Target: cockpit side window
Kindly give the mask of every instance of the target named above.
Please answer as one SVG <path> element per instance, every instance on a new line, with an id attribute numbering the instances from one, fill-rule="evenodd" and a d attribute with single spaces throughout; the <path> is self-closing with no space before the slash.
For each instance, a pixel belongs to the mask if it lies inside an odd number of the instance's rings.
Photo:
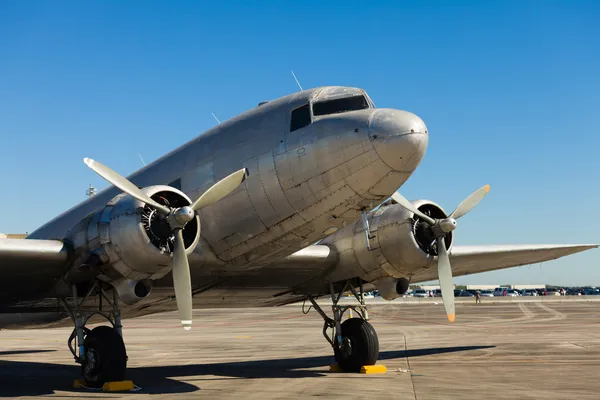
<path id="1" fill-rule="evenodd" d="M 300 129 L 311 124 L 311 119 L 310 108 L 308 104 L 306 104 L 292 111 L 291 118 L 290 128 L 290 132 Z"/>
<path id="2" fill-rule="evenodd" d="M 347 97 L 342 98 L 317 102 L 313 103 L 313 112 L 315 116 L 333 114 L 364 109 L 369 108 L 369 104 L 364 95 L 359 95 L 355 96 Z"/>

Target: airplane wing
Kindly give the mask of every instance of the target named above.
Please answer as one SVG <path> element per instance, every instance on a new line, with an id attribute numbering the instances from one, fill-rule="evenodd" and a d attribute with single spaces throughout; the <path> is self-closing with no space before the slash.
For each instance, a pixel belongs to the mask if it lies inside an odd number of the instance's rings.
<path id="1" fill-rule="evenodd" d="M 47 288 L 53 284 L 57 278 L 63 274 L 69 255 L 69 251 L 67 247 L 62 241 L 54 240 L 20 239 L 0 239 L 0 300 L 3 293 L 15 292 L 7 289 L 13 288 L 17 285 L 24 297 L 38 289 Z"/>
<path id="2" fill-rule="evenodd" d="M 460 276 L 537 263 L 551 260 L 593 248 L 598 248 L 597 244 L 591 245 L 493 245 L 471 246 L 456 246 L 451 249 L 450 256 L 453 276 Z M 411 282 L 417 283 L 437 279 L 436 261 L 429 267 L 418 272 L 412 276 Z"/>

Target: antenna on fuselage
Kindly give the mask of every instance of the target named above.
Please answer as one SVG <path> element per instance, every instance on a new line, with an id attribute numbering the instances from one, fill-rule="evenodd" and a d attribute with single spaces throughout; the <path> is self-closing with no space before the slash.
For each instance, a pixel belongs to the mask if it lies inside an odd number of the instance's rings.
<path id="1" fill-rule="evenodd" d="M 143 159 L 141 155 L 141 153 L 138 153 L 140 159 L 144 166 L 146 166 L 146 164 Z"/>
<path id="2" fill-rule="evenodd" d="M 218 119 L 214 113 L 211 113 L 215 120 L 220 124 L 221 124 L 220 120 Z"/>
<path id="3" fill-rule="evenodd" d="M 93 197 L 96 193 L 97 195 L 97 189 L 95 188 L 90 184 L 88 189 L 86 191 L 86 195 L 89 197 Z"/>
<path id="4" fill-rule="evenodd" d="M 295 75 L 293 71 L 291 71 L 292 74 L 297 84 L 301 91 L 303 91 L 303 89 Z"/>

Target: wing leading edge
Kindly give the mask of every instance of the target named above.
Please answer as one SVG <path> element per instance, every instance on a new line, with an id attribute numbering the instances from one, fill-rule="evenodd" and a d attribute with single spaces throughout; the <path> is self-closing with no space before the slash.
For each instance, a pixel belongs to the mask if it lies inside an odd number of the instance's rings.
<path id="1" fill-rule="evenodd" d="M 454 246 L 450 253 L 454 276 L 460 276 L 531 264 L 552 260 L 562 257 L 598 247 L 598 244 L 586 244 L 582 245 L 494 245 L 472 246 Z M 438 279 L 434 263 L 430 268 L 423 269 L 412 276 L 411 282 L 415 283 Z"/>
<path id="2" fill-rule="evenodd" d="M 25 298 L 42 288 L 46 289 L 53 284 L 55 279 L 63 275 L 69 256 L 69 249 L 62 241 L 54 240 L 22 239 L 0 239 L 0 302 L 15 298 Z"/>

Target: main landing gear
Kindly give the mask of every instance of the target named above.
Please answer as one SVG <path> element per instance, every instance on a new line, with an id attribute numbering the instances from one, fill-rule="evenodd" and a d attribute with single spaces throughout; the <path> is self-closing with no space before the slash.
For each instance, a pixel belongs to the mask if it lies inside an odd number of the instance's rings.
<path id="1" fill-rule="evenodd" d="M 344 284 L 339 292 L 334 292 L 334 286 L 330 282 L 330 288 L 332 303 L 333 319 L 328 317 L 312 296 L 307 293 L 307 297 L 315 309 L 324 319 L 323 335 L 333 347 L 335 359 L 341 370 L 345 372 L 359 372 L 363 366 L 376 365 L 379 353 L 379 344 L 377 335 L 373 327 L 368 321 L 368 314 L 364 299 L 364 293 L 362 281 L 358 284 L 361 292 L 357 293 L 349 279 Z M 359 305 L 338 305 L 343 294 L 348 288 L 359 303 Z M 360 317 L 350 318 L 341 323 L 344 313 L 350 309 L 354 311 Z"/>
<path id="2" fill-rule="evenodd" d="M 94 388 L 101 388 L 105 383 L 124 381 L 127 359 L 126 351 L 122 336 L 122 327 L 117 292 L 113 289 L 112 303 L 101 285 L 96 281 L 83 299 L 79 302 L 76 285 L 72 286 L 73 293 L 71 306 L 65 299 L 61 299 L 64 307 L 74 323 L 75 327 L 68 340 L 68 346 L 75 359 L 82 367 L 82 376 L 85 381 L 83 385 Z M 105 318 L 112 325 L 108 326 L 98 326 L 91 330 L 85 327 L 86 323 L 94 315 L 99 315 Z M 97 293 L 98 297 L 98 311 L 84 311 L 81 306 L 88 298 Z M 107 303 L 109 312 L 103 310 L 103 302 Z"/>

